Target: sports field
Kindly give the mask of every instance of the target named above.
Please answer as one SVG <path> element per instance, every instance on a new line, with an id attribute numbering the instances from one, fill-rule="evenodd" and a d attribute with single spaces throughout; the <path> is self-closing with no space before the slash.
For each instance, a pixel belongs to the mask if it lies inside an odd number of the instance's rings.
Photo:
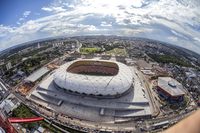
<path id="1" fill-rule="evenodd" d="M 93 47 L 95 48 L 85 47 L 87 48 L 81 48 L 80 51 L 81 54 L 89 54 L 96 53 L 101 51 L 101 48 L 97 48 Z"/>

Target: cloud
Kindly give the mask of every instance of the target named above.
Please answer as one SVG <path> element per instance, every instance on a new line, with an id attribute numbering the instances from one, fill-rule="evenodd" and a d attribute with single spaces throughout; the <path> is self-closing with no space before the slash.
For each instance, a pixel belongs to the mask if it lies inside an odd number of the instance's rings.
<path id="1" fill-rule="evenodd" d="M 177 32 L 178 31 L 172 30 L 171 31 L 174 35 L 179 37 L 180 38 L 184 38 L 182 39 L 188 40 L 188 37 L 182 34 Z"/>
<path id="2" fill-rule="evenodd" d="M 20 17 L 19 19 L 16 23 L 19 25 L 24 21 L 25 21 L 27 17 L 31 14 L 31 11 L 25 11 L 22 15 L 21 19 Z"/>
<path id="3" fill-rule="evenodd" d="M 51 8 L 47 7 L 42 7 L 42 10 L 51 12 L 53 10 Z"/>
<path id="4" fill-rule="evenodd" d="M 31 11 L 25 11 L 23 14 L 24 19 L 25 18 L 28 17 L 31 13 Z"/>
<path id="5" fill-rule="evenodd" d="M 12 27 L 0 25 L 0 37 L 4 37 L 9 34 L 13 32 L 13 28 Z"/>
<path id="6" fill-rule="evenodd" d="M 25 18 L 20 18 L 19 21 L 21 21 L 25 20 Z"/>
<path id="7" fill-rule="evenodd" d="M 194 38 L 192 38 L 200 43 L 200 38 L 196 37 Z"/>
<path id="8" fill-rule="evenodd" d="M 42 7 L 42 10 L 49 12 L 52 12 L 57 13 L 66 11 L 67 10 L 62 7 L 54 7 L 50 6 L 52 7 Z"/>
<path id="9" fill-rule="evenodd" d="M 178 0 L 101 0 L 97 1 L 91 0 L 56 0 L 41 8 L 41 11 L 48 12 L 46 16 L 32 20 L 25 21 L 29 15 L 34 14 L 29 11 L 25 11 L 18 22 L 19 26 L 15 27 L 1 25 L 0 30 L 1 44 L 6 44 L 5 47 L 32 40 L 47 37 L 64 35 L 68 36 L 75 35 L 88 35 L 99 34 L 129 36 L 136 36 L 145 37 L 162 41 L 170 42 L 197 52 L 200 52 L 200 50 L 196 47 L 200 46 L 200 30 L 196 27 L 200 27 L 200 5 L 193 0 L 182 2 Z"/>
<path id="10" fill-rule="evenodd" d="M 169 36 L 168 39 L 173 42 L 177 42 L 178 40 L 178 38 L 174 36 Z"/>
<path id="11" fill-rule="evenodd" d="M 104 21 L 102 21 L 100 26 L 105 27 L 111 27 L 113 25 L 110 23 L 108 23 Z"/>

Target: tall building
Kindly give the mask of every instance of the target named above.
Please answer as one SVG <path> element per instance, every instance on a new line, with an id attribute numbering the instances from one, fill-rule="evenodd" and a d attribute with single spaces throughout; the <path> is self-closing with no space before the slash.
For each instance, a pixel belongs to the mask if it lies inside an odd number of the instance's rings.
<path id="1" fill-rule="evenodd" d="M 198 62 L 200 65 L 200 58 L 198 58 Z"/>
<path id="2" fill-rule="evenodd" d="M 4 71 L 1 67 L 0 70 L 0 75 L 4 75 Z"/>
<path id="3" fill-rule="evenodd" d="M 37 48 L 39 49 L 41 47 L 40 44 L 39 42 Z"/>
<path id="4" fill-rule="evenodd" d="M 8 62 L 6 66 L 7 71 L 8 70 L 12 68 L 11 62 Z"/>

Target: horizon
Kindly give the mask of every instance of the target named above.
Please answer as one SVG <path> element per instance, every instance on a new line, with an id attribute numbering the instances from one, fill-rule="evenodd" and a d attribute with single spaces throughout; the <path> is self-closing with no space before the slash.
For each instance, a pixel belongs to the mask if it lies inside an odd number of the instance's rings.
<path id="1" fill-rule="evenodd" d="M 32 40 L 18 44 L 15 45 L 4 49 L 2 50 L 0 50 L 0 54 L 1 53 L 9 49 L 13 49 L 17 47 L 20 47 L 22 45 L 28 45 L 32 43 L 35 43 L 44 41 L 48 41 L 49 38 L 50 40 L 53 39 L 65 38 L 76 37 L 90 37 L 101 36 L 108 37 L 112 36 L 117 37 L 134 38 L 141 39 L 146 39 L 148 40 L 160 42 L 163 46 L 163 44 L 166 45 L 170 45 L 181 48 L 185 49 L 191 52 L 193 52 L 198 55 L 200 55 L 199 53 L 183 47 L 182 46 L 178 46 L 174 44 L 158 40 L 154 39 L 147 38 L 141 37 L 128 36 L 112 35 L 78 35 L 74 36 L 58 36 L 52 37 L 42 38 L 34 40 Z"/>

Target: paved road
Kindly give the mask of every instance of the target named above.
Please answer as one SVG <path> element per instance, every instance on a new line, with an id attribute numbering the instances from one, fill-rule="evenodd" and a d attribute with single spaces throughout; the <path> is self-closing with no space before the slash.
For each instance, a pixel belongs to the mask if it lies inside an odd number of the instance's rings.
<path id="1" fill-rule="evenodd" d="M 140 80 L 144 87 L 145 85 L 146 89 L 147 94 L 148 92 L 149 99 L 151 103 L 150 103 L 152 106 L 153 111 L 154 109 L 153 113 L 153 116 L 157 116 L 159 114 L 160 110 L 156 103 L 155 104 L 155 100 L 150 89 L 151 89 L 149 86 L 149 84 L 147 80 L 139 70 L 137 71 L 138 73 L 138 77 L 142 80 Z"/>
<path id="2" fill-rule="evenodd" d="M 77 52 L 80 52 L 80 48 L 82 47 L 82 43 L 80 43 L 77 39 L 77 45 L 79 42 L 80 46 L 77 48 Z"/>

